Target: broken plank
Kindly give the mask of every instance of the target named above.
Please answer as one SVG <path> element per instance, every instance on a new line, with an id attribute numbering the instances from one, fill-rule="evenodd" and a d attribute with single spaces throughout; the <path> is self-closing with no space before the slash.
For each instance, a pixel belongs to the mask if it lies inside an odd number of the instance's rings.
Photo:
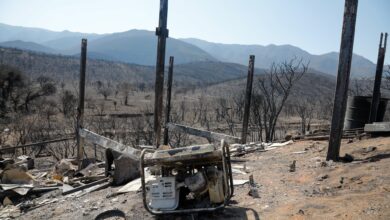
<path id="1" fill-rule="evenodd" d="M 228 142 L 233 143 L 238 143 L 240 142 L 240 138 L 224 134 L 212 132 L 186 126 L 172 123 L 169 123 L 165 126 L 170 130 L 171 130 L 185 133 L 201 137 L 203 137 L 211 141 L 219 141 L 223 139 Z"/>
<path id="2" fill-rule="evenodd" d="M 238 169 L 234 168 L 232 168 L 232 172 L 238 174 L 246 175 L 247 173 L 244 172 Z"/>
<path id="3" fill-rule="evenodd" d="M 375 122 L 377 123 L 370 124 L 366 124 L 364 128 L 364 131 L 368 133 L 385 132 L 390 132 L 390 122 Z"/>
<path id="4" fill-rule="evenodd" d="M 249 182 L 249 180 L 237 179 L 233 179 L 233 185 L 236 186 L 245 184 Z"/>
<path id="5" fill-rule="evenodd" d="M 70 194 L 86 189 L 94 186 L 99 184 L 107 182 L 109 179 L 108 177 L 88 184 L 86 184 L 82 186 L 72 189 L 68 191 L 63 192 L 62 195 L 66 195 Z"/>
<path id="6" fill-rule="evenodd" d="M 80 197 L 89 193 L 94 192 L 108 187 L 112 184 L 109 182 L 105 182 L 107 183 L 102 183 L 91 187 L 81 191 L 79 191 L 76 193 L 69 195 L 67 196 L 72 197 Z"/>
<path id="7" fill-rule="evenodd" d="M 31 190 L 30 189 L 30 193 L 42 193 L 51 191 L 56 190 L 62 188 L 61 186 L 52 186 L 48 187 L 36 187 Z"/>

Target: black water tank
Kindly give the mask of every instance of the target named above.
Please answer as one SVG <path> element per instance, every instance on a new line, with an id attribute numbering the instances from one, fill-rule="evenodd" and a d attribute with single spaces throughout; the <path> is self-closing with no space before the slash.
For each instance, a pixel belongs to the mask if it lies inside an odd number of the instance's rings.
<path id="1" fill-rule="evenodd" d="M 344 130 L 352 129 L 357 128 L 363 128 L 365 124 L 369 122 L 369 119 L 371 104 L 372 97 L 362 96 L 350 96 L 348 97 L 346 113 L 344 123 Z M 376 122 L 382 122 L 384 117 L 387 105 L 388 99 L 381 98 L 380 103 L 378 109 L 377 118 Z"/>

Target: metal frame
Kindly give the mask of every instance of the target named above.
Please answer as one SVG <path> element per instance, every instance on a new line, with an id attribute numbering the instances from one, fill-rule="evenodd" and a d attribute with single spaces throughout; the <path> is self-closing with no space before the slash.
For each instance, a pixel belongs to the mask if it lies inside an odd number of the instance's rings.
<path id="1" fill-rule="evenodd" d="M 145 149 L 141 152 L 140 159 L 140 171 L 141 177 L 142 193 L 143 203 L 146 210 L 150 213 L 154 215 L 175 214 L 180 214 L 202 212 L 210 212 L 218 210 L 223 208 L 226 206 L 233 195 L 234 191 L 232 172 L 230 157 L 229 146 L 224 140 L 221 140 L 221 155 L 222 163 L 221 163 L 223 170 L 224 186 L 225 184 L 224 190 L 225 196 L 224 201 L 221 205 L 211 208 L 198 208 L 177 210 L 163 211 L 154 210 L 148 205 L 146 195 L 145 171 L 144 172 L 145 166 L 145 160 L 144 158 L 146 153 L 149 152 L 151 153 L 156 151 L 149 149 Z M 149 163 L 148 166 L 152 166 Z"/>

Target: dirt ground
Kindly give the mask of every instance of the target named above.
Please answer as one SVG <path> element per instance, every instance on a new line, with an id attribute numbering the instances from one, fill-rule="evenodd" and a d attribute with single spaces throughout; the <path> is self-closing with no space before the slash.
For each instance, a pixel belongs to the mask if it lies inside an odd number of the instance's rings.
<path id="1" fill-rule="evenodd" d="M 228 207 L 221 212 L 199 214 L 199 219 L 246 219 L 250 220 L 265 219 L 390 219 L 390 174 L 388 170 L 390 166 L 390 137 L 384 138 L 373 138 L 361 140 L 355 140 L 351 143 L 343 141 L 341 155 L 348 153 L 356 159 L 351 163 L 339 163 L 325 162 L 327 146 L 327 141 L 300 141 L 290 145 L 264 152 L 257 152 L 249 153 L 239 158 L 245 160 L 247 174 L 235 174 L 234 179 L 247 179 L 251 173 L 258 187 L 260 198 L 254 198 L 248 195 L 249 185 L 236 186 L 234 195 Z M 110 209 L 118 209 L 123 211 L 129 219 L 157 219 L 143 209 L 141 193 L 128 193 L 112 197 L 108 196 L 119 188 L 110 187 L 77 198 L 58 196 L 56 202 L 27 212 L 17 218 L 24 219 L 94 219 L 98 214 Z M 170 216 L 165 219 L 193 219 L 189 216 Z M 296 172 L 290 172 L 290 164 L 296 160 Z"/>

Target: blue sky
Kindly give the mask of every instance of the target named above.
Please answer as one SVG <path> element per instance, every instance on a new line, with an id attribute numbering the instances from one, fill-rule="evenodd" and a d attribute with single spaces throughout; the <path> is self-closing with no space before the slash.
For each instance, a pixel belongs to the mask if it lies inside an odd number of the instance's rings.
<path id="1" fill-rule="evenodd" d="M 193 37 L 215 42 L 225 43 L 254 44 L 266 45 L 271 44 L 290 44 L 301 48 L 313 54 L 320 54 L 339 50 L 344 6 L 344 0 L 184 0 L 169 0 L 168 25 L 170 36 L 177 38 Z M 154 30 L 158 22 L 158 16 L 159 0 L 0 0 L 0 22 L 13 25 L 44 28 L 59 31 L 65 30 L 94 33 L 108 33 L 124 31 L 135 28 L 139 29 Z M 354 52 L 366 57 L 375 63 L 377 58 L 377 54 L 380 32 L 390 32 L 390 0 L 359 0 L 359 4 L 355 39 Z M 390 64 L 390 53 L 386 57 L 386 63 Z"/>

